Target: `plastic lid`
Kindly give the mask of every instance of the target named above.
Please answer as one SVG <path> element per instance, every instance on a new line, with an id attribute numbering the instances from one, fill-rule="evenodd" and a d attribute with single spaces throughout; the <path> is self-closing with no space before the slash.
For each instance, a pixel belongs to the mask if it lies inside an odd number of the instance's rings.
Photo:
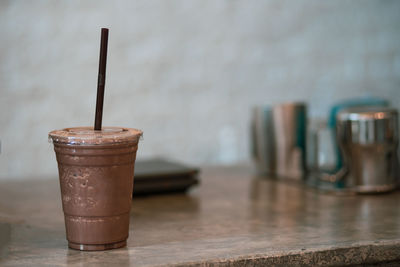
<path id="1" fill-rule="evenodd" d="M 96 131 L 91 127 L 74 127 L 72 128 L 67 128 L 60 130 L 54 130 L 49 133 L 49 141 L 60 143 L 70 144 L 91 145 L 112 144 L 116 143 L 137 142 L 144 132 L 136 129 L 119 127 L 103 127 L 101 131 Z"/>

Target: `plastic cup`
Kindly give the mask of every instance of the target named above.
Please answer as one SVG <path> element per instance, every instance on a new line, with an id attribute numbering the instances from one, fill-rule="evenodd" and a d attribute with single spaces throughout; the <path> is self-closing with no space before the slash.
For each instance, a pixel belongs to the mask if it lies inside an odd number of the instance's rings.
<path id="1" fill-rule="evenodd" d="M 134 166 L 139 139 L 142 134 L 140 130 L 118 127 L 105 127 L 100 131 L 95 131 L 90 127 L 77 127 L 53 131 L 49 133 L 49 139 L 53 142 L 58 166 L 63 210 L 64 214 L 67 240 L 70 248 L 81 250 L 102 250 L 118 248 L 125 246 L 129 233 L 129 225 L 134 173 Z"/>

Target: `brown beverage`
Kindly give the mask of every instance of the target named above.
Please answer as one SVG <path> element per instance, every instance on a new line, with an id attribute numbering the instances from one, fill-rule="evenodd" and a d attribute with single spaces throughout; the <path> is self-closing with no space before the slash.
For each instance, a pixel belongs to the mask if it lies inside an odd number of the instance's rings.
<path id="1" fill-rule="evenodd" d="M 65 217 L 66 236 L 70 248 L 82 250 L 101 250 L 117 248 L 125 246 L 129 231 L 129 217 L 133 185 L 134 167 L 139 138 L 143 133 L 139 130 L 127 128 L 103 127 L 101 131 L 95 131 L 90 127 L 79 127 L 53 131 L 48 134 L 54 145 L 58 166 L 63 209 Z"/>

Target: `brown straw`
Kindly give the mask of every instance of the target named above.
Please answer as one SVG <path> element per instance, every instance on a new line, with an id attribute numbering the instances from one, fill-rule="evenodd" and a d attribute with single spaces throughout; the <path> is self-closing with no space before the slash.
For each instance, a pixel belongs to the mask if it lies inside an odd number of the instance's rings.
<path id="1" fill-rule="evenodd" d="M 98 80 L 97 95 L 96 108 L 95 119 L 94 130 L 101 130 L 102 126 L 103 103 L 104 101 L 104 91 L 106 75 L 107 50 L 108 42 L 108 29 L 106 28 L 102 28 L 101 31 L 100 58 L 99 56 L 99 67 Z"/>

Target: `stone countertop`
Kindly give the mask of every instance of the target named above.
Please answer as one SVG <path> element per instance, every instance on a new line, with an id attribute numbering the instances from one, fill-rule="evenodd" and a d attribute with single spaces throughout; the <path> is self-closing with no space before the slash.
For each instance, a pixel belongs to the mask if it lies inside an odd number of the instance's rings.
<path id="1" fill-rule="evenodd" d="M 379 263 L 394 266 L 400 263 L 400 192 L 377 195 L 338 195 L 324 193 L 295 182 L 279 181 L 257 177 L 249 167 L 218 167 L 201 170 L 201 185 L 186 194 L 173 194 L 134 198 L 131 213 L 130 235 L 127 248 L 100 252 L 81 252 L 67 248 L 58 179 L 0 182 L 0 266 L 156 266 L 163 265 L 186 266 L 217 266 L 292 265 L 337 266 Z"/>

